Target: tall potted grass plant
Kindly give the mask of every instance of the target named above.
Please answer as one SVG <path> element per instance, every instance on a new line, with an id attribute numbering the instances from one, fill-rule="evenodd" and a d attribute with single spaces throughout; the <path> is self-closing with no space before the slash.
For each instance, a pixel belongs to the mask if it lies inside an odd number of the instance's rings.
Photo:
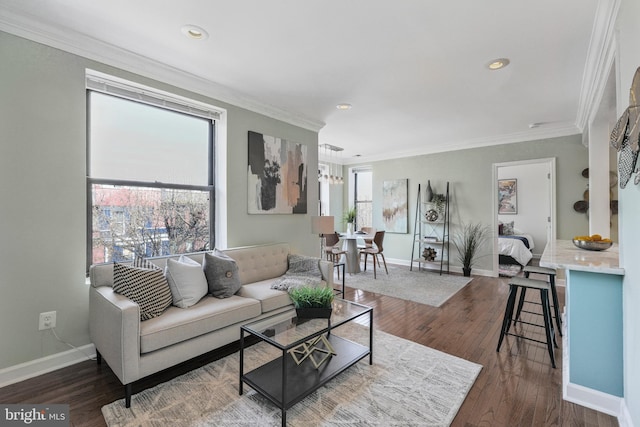
<path id="1" fill-rule="evenodd" d="M 463 273 L 465 277 L 470 277 L 472 268 L 476 260 L 480 248 L 486 241 L 490 233 L 487 227 L 478 223 L 470 223 L 468 224 L 464 224 L 459 232 L 455 235 L 454 240 L 457 250 L 458 256 L 457 258 L 463 266 Z"/>

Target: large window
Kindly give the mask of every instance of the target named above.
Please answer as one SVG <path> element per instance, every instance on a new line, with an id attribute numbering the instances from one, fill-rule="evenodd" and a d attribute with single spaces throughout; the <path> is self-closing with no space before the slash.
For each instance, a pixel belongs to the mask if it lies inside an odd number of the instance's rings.
<path id="1" fill-rule="evenodd" d="M 355 169 L 352 171 L 353 175 L 353 187 L 354 203 L 357 213 L 355 228 L 359 229 L 364 226 L 372 226 L 373 221 L 372 208 L 372 196 L 373 192 L 372 183 L 372 171 L 369 169 Z"/>
<path id="2" fill-rule="evenodd" d="M 185 108 L 168 108 L 164 105 L 176 105 L 161 98 L 147 98 L 147 102 L 135 100 L 136 92 L 128 88 L 116 94 L 105 91 L 93 90 L 88 81 L 88 154 L 87 158 L 88 214 L 87 264 L 126 260 L 139 256 L 149 257 L 212 249 L 214 245 L 214 199 L 213 164 L 214 119 L 177 111 Z"/>

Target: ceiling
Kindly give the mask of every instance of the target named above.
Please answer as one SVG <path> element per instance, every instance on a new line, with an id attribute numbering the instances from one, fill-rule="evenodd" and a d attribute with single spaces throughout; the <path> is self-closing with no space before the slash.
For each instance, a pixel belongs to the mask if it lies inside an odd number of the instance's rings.
<path id="1" fill-rule="evenodd" d="M 376 0 L 327 0 L 321 1 L 265 0 L 134 0 L 1 0 L 0 5 L 0 29 L 43 42 L 150 77 L 165 76 L 168 83 L 191 81 L 216 98 L 260 111 L 312 129 L 320 129 L 318 141 L 344 148 L 339 161 L 351 163 L 580 133 L 577 120 L 588 50 L 599 0 L 548 0 L 526 1 L 500 0 L 462 0 L 447 2 L 428 0 L 402 0 L 394 3 Z M 190 40 L 180 30 L 185 23 L 200 26 L 210 34 L 206 40 Z M 512 62 L 503 70 L 491 71 L 486 66 L 492 59 L 506 57 Z M 337 103 L 351 103 L 351 110 L 338 111 Z"/>

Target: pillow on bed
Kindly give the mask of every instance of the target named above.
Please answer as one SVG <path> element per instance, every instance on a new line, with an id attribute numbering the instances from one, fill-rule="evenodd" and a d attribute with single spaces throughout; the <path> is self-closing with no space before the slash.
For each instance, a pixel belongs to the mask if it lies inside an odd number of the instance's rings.
<path id="1" fill-rule="evenodd" d="M 502 226 L 502 233 L 499 234 L 506 235 L 513 235 L 514 233 L 514 221 L 510 221 L 512 222 L 503 223 Z"/>

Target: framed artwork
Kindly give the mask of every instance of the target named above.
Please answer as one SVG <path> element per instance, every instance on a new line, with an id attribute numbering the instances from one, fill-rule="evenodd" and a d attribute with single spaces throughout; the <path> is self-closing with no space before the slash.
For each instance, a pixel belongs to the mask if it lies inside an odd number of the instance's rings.
<path id="1" fill-rule="evenodd" d="M 308 170 L 306 145 L 271 136 L 249 131 L 248 136 L 248 214 L 307 214 L 307 180 Z"/>
<path id="2" fill-rule="evenodd" d="M 498 214 L 517 214 L 517 179 L 502 179 L 498 181 Z"/>
<path id="3" fill-rule="evenodd" d="M 397 179 L 383 182 L 383 200 L 382 209 L 385 231 L 389 233 L 408 233 L 408 179 Z"/>

